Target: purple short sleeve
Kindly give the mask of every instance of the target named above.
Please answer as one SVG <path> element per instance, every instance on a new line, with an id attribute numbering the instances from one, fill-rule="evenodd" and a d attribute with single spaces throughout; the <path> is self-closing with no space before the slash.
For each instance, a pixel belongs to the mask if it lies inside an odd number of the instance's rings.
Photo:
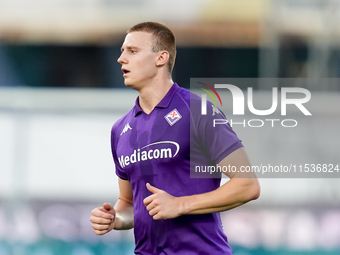
<path id="1" fill-rule="evenodd" d="M 117 143 L 115 135 L 117 133 L 115 130 L 117 127 L 117 125 L 114 125 L 111 132 L 111 149 L 116 171 L 116 175 L 120 178 L 126 180 L 128 180 L 128 176 L 126 172 L 124 171 L 123 170 L 120 165 L 119 162 L 116 151 L 116 143 Z"/>
<path id="2" fill-rule="evenodd" d="M 231 127 L 227 121 L 225 115 L 214 105 L 210 102 L 208 102 L 206 115 L 201 115 L 199 112 L 199 122 L 197 122 L 197 133 L 198 139 L 201 143 L 203 149 L 211 162 L 217 164 L 226 157 L 234 151 L 242 147 L 243 147 L 241 141 Z M 214 120 L 219 119 L 219 121 L 214 124 Z M 215 124 L 217 123 L 224 123 L 222 124 Z"/>

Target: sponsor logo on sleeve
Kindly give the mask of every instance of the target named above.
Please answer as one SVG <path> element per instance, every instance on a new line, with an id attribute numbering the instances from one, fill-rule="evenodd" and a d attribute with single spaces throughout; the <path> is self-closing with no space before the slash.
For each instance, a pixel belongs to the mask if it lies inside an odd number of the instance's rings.
<path id="1" fill-rule="evenodd" d="M 212 116 L 215 116 L 215 114 L 221 114 L 220 110 L 214 105 L 210 105 L 212 106 L 212 112 L 213 110 Z"/>

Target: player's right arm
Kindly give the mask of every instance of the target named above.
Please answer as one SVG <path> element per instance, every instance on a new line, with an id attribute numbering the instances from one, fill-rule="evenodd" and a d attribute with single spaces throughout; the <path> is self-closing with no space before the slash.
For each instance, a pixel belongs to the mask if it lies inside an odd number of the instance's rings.
<path id="1" fill-rule="evenodd" d="M 134 227 L 133 204 L 133 196 L 131 184 L 130 185 L 129 181 L 118 178 L 119 188 L 120 194 L 117 202 L 114 207 L 108 203 L 104 203 L 103 207 L 99 207 L 92 210 L 92 215 L 90 219 L 92 223 L 92 227 L 94 231 L 97 235 L 102 235 L 107 233 L 113 229 L 119 230 L 130 229 Z"/>

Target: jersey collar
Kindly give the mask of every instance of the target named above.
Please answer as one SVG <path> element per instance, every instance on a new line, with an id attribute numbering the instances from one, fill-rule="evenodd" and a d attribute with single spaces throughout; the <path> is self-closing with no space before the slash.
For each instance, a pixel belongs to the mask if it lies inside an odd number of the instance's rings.
<path id="1" fill-rule="evenodd" d="M 167 108 L 169 105 L 174 95 L 179 87 L 177 83 L 174 83 L 170 89 L 161 101 L 157 104 L 155 108 Z M 143 112 L 140 106 L 139 105 L 139 97 L 137 97 L 135 104 L 135 116 L 136 116 Z"/>

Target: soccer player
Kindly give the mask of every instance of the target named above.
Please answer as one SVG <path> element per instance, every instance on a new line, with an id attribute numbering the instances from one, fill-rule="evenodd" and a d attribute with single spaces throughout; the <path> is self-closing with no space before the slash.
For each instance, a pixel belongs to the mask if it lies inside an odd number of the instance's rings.
<path id="1" fill-rule="evenodd" d="M 226 172 L 230 180 L 220 187 L 220 178 L 207 178 L 206 173 L 195 173 L 195 166 L 233 166 L 239 169 L 250 164 L 242 144 L 229 125 L 212 126 L 212 114 L 219 114 L 221 119 L 225 116 L 208 105 L 206 115 L 200 115 L 200 98 L 174 83 L 171 76 L 176 54 L 175 38 L 170 29 L 162 24 L 154 22 L 145 22 L 136 25 L 128 31 L 121 49 L 121 55 L 118 60 L 122 67 L 125 85 L 138 91 L 139 95 L 133 108 L 113 125 L 111 136 L 112 153 L 119 181 L 119 197 L 114 207 L 108 203 L 92 210 L 91 220 L 94 231 L 97 235 L 102 235 L 114 229 L 118 230 L 134 228 L 135 242 L 135 254 L 151 255 L 162 254 L 233 254 L 223 230 L 219 212 L 231 209 L 259 197 L 260 190 L 258 179 L 251 173 L 244 174 L 240 171 Z M 199 178 L 192 178 L 196 174 L 204 174 Z"/>

